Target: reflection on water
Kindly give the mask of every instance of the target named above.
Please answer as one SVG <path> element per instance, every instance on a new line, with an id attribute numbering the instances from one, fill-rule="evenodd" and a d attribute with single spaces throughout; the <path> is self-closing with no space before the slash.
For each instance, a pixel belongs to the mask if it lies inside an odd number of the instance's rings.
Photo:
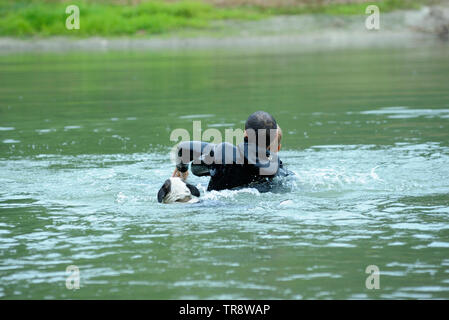
<path id="1" fill-rule="evenodd" d="M 0 81 L 0 182 L 4 187 L 0 189 L 0 297 L 5 298 L 316 298 L 449 298 L 449 242 L 449 151 L 448 138 L 449 58 L 440 51 L 424 48 L 410 52 L 398 50 L 358 51 L 311 54 L 253 53 L 236 57 L 232 52 L 187 54 L 176 56 L 136 53 L 112 53 L 87 56 L 4 56 L 0 58 Z M 164 205 L 157 203 L 156 192 L 174 168 L 169 160 L 170 132 L 176 128 L 192 129 L 192 120 L 202 120 L 202 128 L 213 127 L 224 131 L 223 122 L 237 129 L 248 114 L 258 108 L 272 111 L 285 131 L 281 159 L 297 176 L 285 182 L 288 192 L 262 194 L 253 189 L 233 190 L 206 193 L 207 178 L 189 177 L 202 192 L 200 203 Z M 375 264 L 381 269 L 380 290 L 366 290 L 366 266 Z M 73 264 L 80 268 L 81 290 L 66 290 L 66 267 Z"/>

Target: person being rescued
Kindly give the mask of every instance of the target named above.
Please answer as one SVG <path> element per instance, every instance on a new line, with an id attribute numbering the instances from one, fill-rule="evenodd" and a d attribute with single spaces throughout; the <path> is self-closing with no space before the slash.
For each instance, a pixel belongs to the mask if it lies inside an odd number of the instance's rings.
<path id="1" fill-rule="evenodd" d="M 271 191 L 274 177 L 288 176 L 290 172 L 284 168 L 282 161 L 278 158 L 278 152 L 281 147 L 282 132 L 273 116 L 263 111 L 257 111 L 249 116 L 245 124 L 244 142 L 236 146 L 227 142 L 215 144 L 198 141 L 185 141 L 180 143 L 177 149 L 176 168 L 172 176 L 179 177 L 185 181 L 188 175 L 188 169 L 191 162 L 191 172 L 197 176 L 211 176 L 208 186 L 207 191 L 251 187 L 255 188 L 261 192 Z"/>

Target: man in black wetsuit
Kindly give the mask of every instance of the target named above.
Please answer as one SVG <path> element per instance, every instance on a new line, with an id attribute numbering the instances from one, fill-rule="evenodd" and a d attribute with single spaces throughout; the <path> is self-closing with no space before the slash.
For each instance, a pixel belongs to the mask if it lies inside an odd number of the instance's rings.
<path id="1" fill-rule="evenodd" d="M 214 144 L 198 141 L 189 141 L 181 142 L 178 146 L 177 153 L 176 168 L 173 174 L 174 177 L 180 177 L 185 180 L 188 174 L 188 166 L 191 161 L 191 171 L 198 176 L 211 176 L 207 191 L 216 190 L 231 189 L 239 187 L 253 187 L 262 192 L 270 191 L 272 179 L 277 176 L 284 176 L 288 175 L 277 155 L 280 148 L 279 140 L 281 133 L 274 118 L 268 112 L 258 111 L 249 116 L 245 124 L 244 142 L 237 146 L 229 143 Z"/>

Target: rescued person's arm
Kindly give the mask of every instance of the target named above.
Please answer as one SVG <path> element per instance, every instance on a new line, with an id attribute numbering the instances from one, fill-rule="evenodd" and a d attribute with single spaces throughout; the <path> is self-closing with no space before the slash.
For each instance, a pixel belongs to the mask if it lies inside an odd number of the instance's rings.
<path id="1" fill-rule="evenodd" d="M 206 164 L 211 164 L 213 161 L 215 144 L 205 142 L 197 141 L 186 141 L 182 142 L 178 145 L 176 157 L 176 168 L 173 174 L 173 177 L 179 177 L 183 179 L 183 180 L 187 179 L 188 173 L 188 169 L 189 163 L 193 161 L 192 172 L 197 175 L 207 175 L 208 171 L 208 165 Z"/>

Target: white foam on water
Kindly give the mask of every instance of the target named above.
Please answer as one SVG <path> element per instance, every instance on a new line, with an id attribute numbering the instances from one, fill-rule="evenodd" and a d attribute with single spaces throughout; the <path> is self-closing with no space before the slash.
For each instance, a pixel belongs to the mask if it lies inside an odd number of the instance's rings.
<path id="1" fill-rule="evenodd" d="M 36 129 L 35 131 L 40 134 L 51 133 L 49 132 L 54 132 L 57 130 L 55 129 Z"/>
<path id="2" fill-rule="evenodd" d="M 395 107 L 387 107 L 374 110 L 363 111 L 359 114 L 370 115 L 388 115 L 387 119 L 388 118 L 393 119 L 404 119 L 422 117 L 432 118 L 435 117 L 440 117 L 445 118 L 449 116 L 449 109 L 415 109 L 404 106 L 399 106 Z"/>
<path id="3" fill-rule="evenodd" d="M 179 116 L 179 119 L 189 119 L 206 118 L 210 118 L 216 116 L 213 114 L 191 114 L 187 115 Z"/>
<path id="4" fill-rule="evenodd" d="M 70 125 L 72 126 L 65 126 L 64 129 L 66 131 L 71 130 L 78 129 L 82 128 L 82 126 L 74 125 Z"/>
<path id="5" fill-rule="evenodd" d="M 20 140 L 10 139 L 6 139 L 2 141 L 3 143 L 8 144 L 18 143 L 22 142 Z"/>

